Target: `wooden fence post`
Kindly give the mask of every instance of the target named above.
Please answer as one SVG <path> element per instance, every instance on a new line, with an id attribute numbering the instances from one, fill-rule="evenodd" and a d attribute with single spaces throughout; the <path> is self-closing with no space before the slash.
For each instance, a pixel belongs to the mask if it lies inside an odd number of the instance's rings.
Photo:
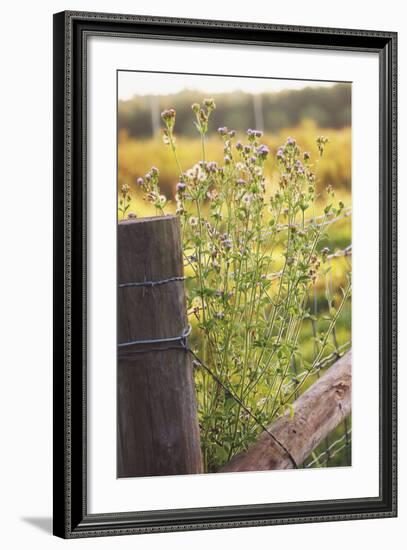
<path id="1" fill-rule="evenodd" d="M 179 222 L 175 216 L 127 220 L 118 224 L 118 357 L 117 380 L 117 476 L 122 477 L 199 473 L 203 472 L 191 357 L 182 347 L 183 341 L 177 338 L 183 334 L 187 326 L 183 272 L 183 261 Z M 163 338 L 164 342 L 147 342 Z M 151 285 L 159 280 L 163 283 Z M 138 343 L 123 346 L 134 341 Z"/>

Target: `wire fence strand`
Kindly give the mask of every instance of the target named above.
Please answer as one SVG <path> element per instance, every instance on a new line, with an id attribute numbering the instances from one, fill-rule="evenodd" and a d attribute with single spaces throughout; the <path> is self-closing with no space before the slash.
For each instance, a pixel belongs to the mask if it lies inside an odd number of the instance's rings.
<path id="1" fill-rule="evenodd" d="M 304 464 L 304 468 L 320 467 L 325 466 L 337 455 L 345 448 L 350 448 L 351 442 L 351 433 L 352 433 L 351 429 L 344 434 L 332 443 L 322 452 L 316 456 L 309 462 Z"/>
<path id="2" fill-rule="evenodd" d="M 326 214 L 306 219 L 304 222 L 304 227 L 306 228 L 310 226 L 316 227 L 323 227 L 328 226 L 348 218 L 352 215 L 352 209 L 349 207 L 344 209 L 343 213 L 337 216 L 330 218 Z M 272 234 L 276 232 L 280 232 L 287 229 L 292 227 L 301 228 L 303 224 L 295 223 L 290 224 L 278 224 L 272 229 L 262 232 L 262 236 L 267 236 Z"/>

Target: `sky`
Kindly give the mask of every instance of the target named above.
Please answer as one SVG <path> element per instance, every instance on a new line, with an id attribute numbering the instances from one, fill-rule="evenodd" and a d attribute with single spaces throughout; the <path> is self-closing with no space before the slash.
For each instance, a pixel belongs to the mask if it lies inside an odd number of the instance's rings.
<path id="1" fill-rule="evenodd" d="M 285 90 L 302 89 L 306 87 L 329 87 L 335 85 L 335 82 L 275 79 L 269 78 L 253 78 L 176 74 L 152 73 L 129 71 L 119 71 L 118 78 L 118 96 L 120 100 L 129 100 L 135 95 L 160 95 L 173 94 L 181 91 L 188 90 L 208 94 L 242 91 L 248 93 L 262 93 L 279 92 Z"/>

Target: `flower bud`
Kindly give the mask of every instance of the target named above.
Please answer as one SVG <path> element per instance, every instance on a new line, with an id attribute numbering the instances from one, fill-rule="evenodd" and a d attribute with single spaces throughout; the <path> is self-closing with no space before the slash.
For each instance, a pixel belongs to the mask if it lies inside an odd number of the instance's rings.
<path id="1" fill-rule="evenodd" d="M 176 188 L 177 192 L 182 193 L 186 188 L 186 184 L 182 182 L 178 182 L 176 186 Z"/>
<path id="2" fill-rule="evenodd" d="M 257 153 L 260 158 L 265 159 L 269 153 L 269 149 L 265 144 L 261 145 L 256 149 Z"/>
<path id="3" fill-rule="evenodd" d="M 204 99 L 204 102 L 203 102 L 205 106 L 208 110 L 214 110 L 216 107 L 214 100 L 211 98 L 207 99 Z"/>
<path id="4" fill-rule="evenodd" d="M 166 122 L 169 122 L 175 120 L 176 112 L 174 109 L 165 109 L 161 114 L 162 119 Z"/>

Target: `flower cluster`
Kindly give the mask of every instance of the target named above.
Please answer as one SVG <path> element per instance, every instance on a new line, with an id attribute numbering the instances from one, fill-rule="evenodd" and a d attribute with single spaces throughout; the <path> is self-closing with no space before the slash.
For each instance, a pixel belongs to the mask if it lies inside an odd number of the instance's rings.
<path id="1" fill-rule="evenodd" d="M 176 117 L 176 113 L 175 109 L 166 109 L 161 113 L 161 117 L 165 125 L 163 132 L 163 140 L 164 144 L 173 146 L 175 142 L 174 141 L 173 131 L 174 129 Z"/>
<path id="2" fill-rule="evenodd" d="M 160 189 L 158 183 L 159 172 L 158 168 L 153 166 L 150 171 L 146 173 L 144 177 L 139 177 L 137 180 L 137 184 L 139 188 L 143 191 L 144 195 L 144 199 L 154 205 L 158 212 L 164 214 L 164 208 L 166 204 L 167 200 L 165 195 L 161 194 Z"/>
<path id="3" fill-rule="evenodd" d="M 197 103 L 192 104 L 192 109 L 195 114 L 196 118 L 195 125 L 197 129 L 201 135 L 205 135 L 208 129 L 208 124 L 210 115 L 216 107 L 215 103 L 213 99 L 204 99 L 201 105 Z"/>
<path id="4" fill-rule="evenodd" d="M 127 183 L 123 183 L 120 188 L 119 210 L 120 211 L 122 215 L 122 219 L 124 219 L 126 215 L 126 213 L 130 207 L 131 199 L 130 187 Z"/>

